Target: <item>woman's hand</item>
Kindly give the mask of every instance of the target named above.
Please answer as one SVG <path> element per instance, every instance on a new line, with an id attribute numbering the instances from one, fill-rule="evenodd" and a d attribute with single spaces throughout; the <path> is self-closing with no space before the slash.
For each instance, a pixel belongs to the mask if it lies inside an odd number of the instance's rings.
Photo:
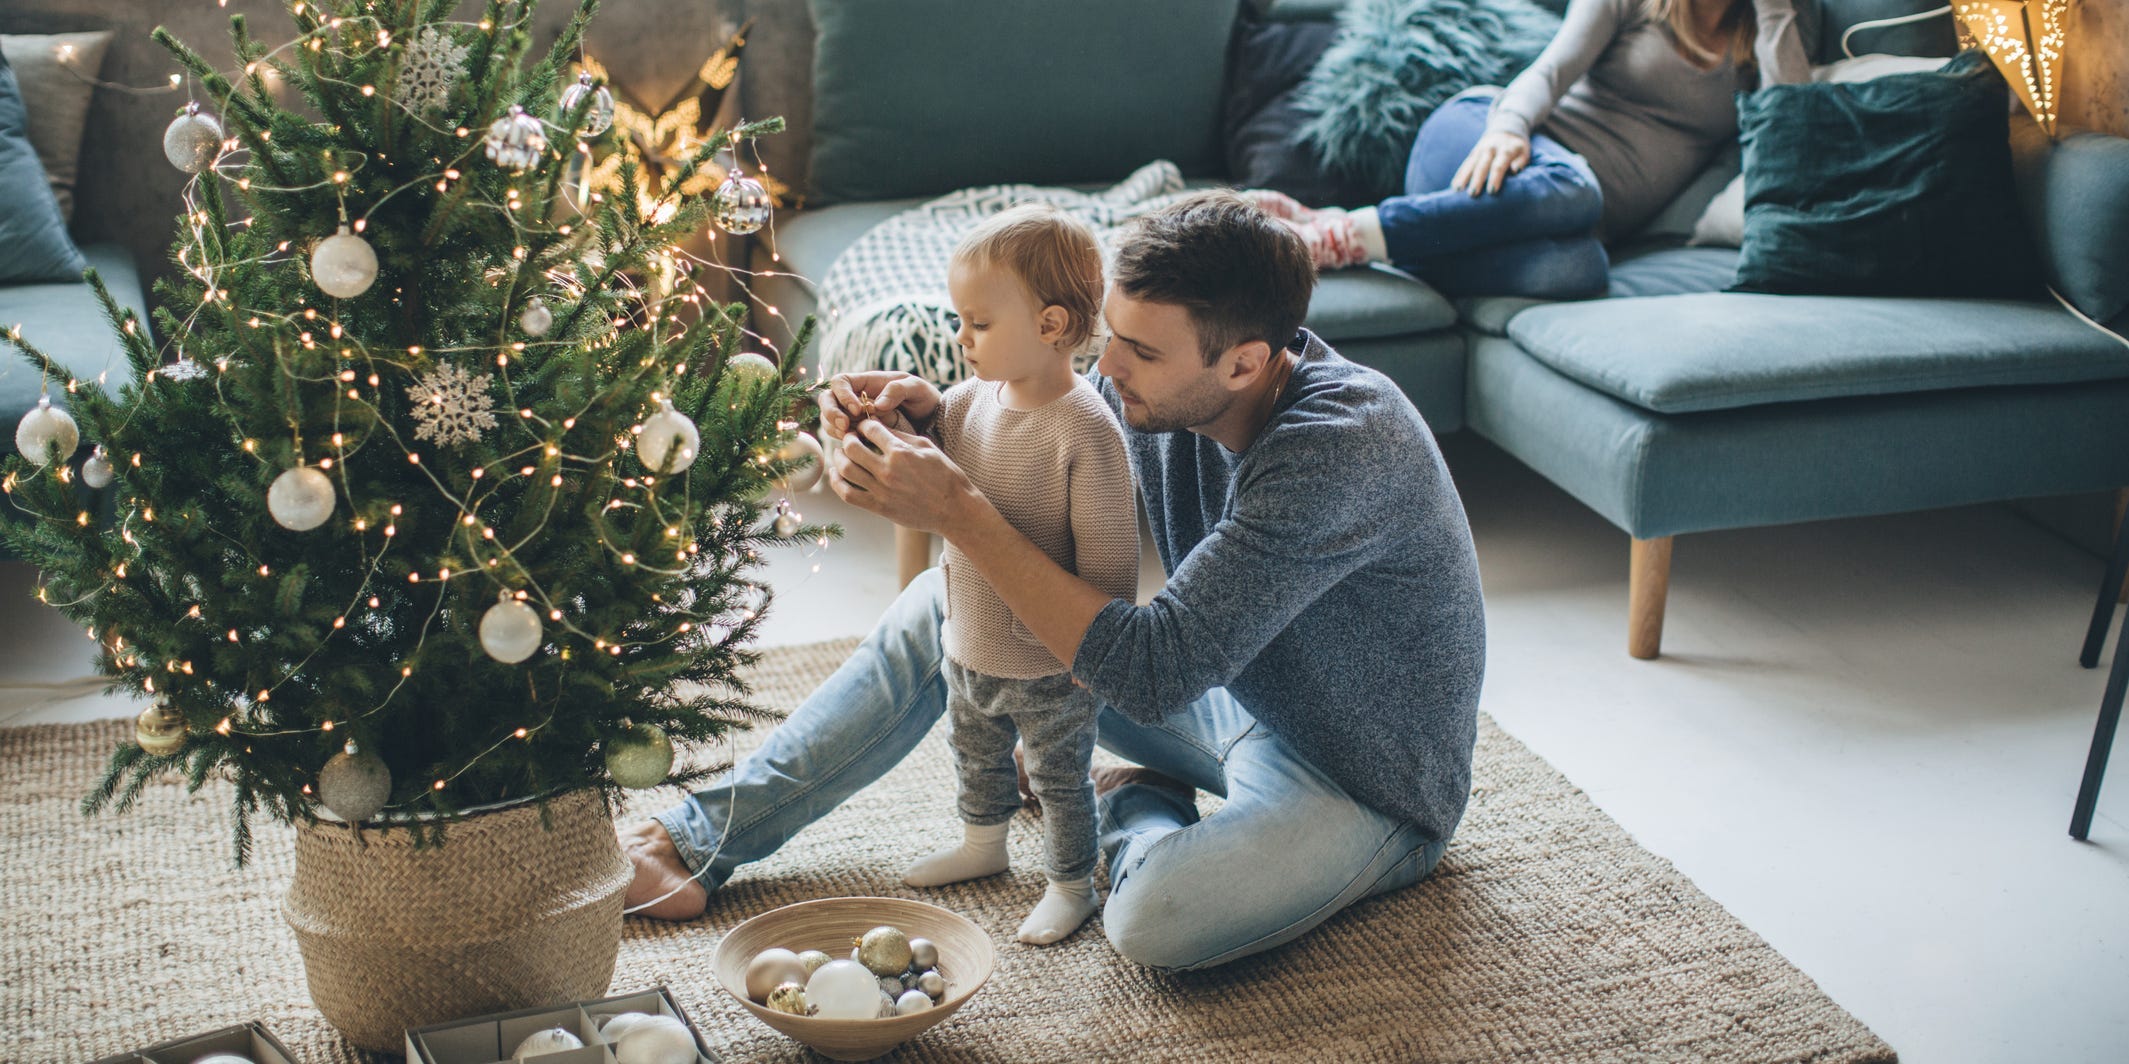
<path id="1" fill-rule="evenodd" d="M 1523 169 L 1530 159 L 1530 143 L 1526 137 L 1504 130 L 1494 130 L 1481 136 L 1456 172 L 1449 187 L 1453 190 L 1468 191 L 1473 197 L 1498 192 L 1507 178 Z"/>
<path id="2" fill-rule="evenodd" d="M 849 432 L 858 415 L 870 407 L 871 413 L 892 428 L 905 432 L 914 432 L 914 425 L 935 414 L 941 398 L 936 388 L 920 377 L 896 371 L 875 371 L 838 375 L 830 379 L 829 388 L 819 394 L 823 430 L 831 439 L 840 440 Z"/>

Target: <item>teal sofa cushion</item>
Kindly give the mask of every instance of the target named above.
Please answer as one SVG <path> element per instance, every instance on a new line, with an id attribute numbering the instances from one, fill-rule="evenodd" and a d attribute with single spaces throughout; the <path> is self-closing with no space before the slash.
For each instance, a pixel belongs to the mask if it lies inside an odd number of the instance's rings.
<path id="1" fill-rule="evenodd" d="M 2067 301 L 2098 322 L 2116 321 L 2116 332 L 2129 328 L 2129 139 L 2091 132 L 2068 132 L 2059 140 L 2051 140 L 2030 119 L 2014 121 L 2012 143 L 2020 196 L 2050 282 Z"/>
<path id="2" fill-rule="evenodd" d="M 90 286 L 78 280 L 64 282 L 0 285 L 0 328 L 20 327 L 22 338 L 62 363 L 79 378 L 94 379 L 108 371 L 107 385 L 116 388 L 132 373 L 121 345 L 106 320 Z M 14 453 L 13 427 L 33 407 L 44 390 L 44 378 L 37 367 L 15 349 L 0 344 L 0 424 L 9 428 L 0 438 L 0 453 Z M 147 308 L 136 267 L 125 250 L 115 245 L 97 244 L 83 250 L 87 263 L 96 269 L 115 300 L 145 317 Z M 53 381 L 49 390 L 56 405 L 65 405 L 65 380 Z"/>
<path id="3" fill-rule="evenodd" d="M 1721 291 L 1734 277 L 1737 253 L 1734 249 L 1713 247 L 1659 247 L 1642 250 L 1614 253 L 1607 298 L 1625 298 Z M 1455 303 L 1464 322 L 1484 335 L 1506 336 L 1509 321 L 1524 310 L 1549 302 L 1525 297 L 1492 296 L 1462 298 Z"/>
<path id="4" fill-rule="evenodd" d="M 14 71 L 0 55 L 0 282 L 39 282 L 78 279 L 84 261 L 72 241 L 45 172 L 29 138 L 29 121 Z"/>
<path id="5" fill-rule="evenodd" d="M 1216 175 L 1223 166 L 1219 141 L 1226 56 L 1241 0 L 982 0 L 814 0 L 812 11 L 818 30 L 814 64 L 812 191 L 816 203 L 931 195 L 987 183 L 1059 184 L 1120 179 L 1145 162 L 1169 158 L 1188 175 Z"/>
<path id="6" fill-rule="evenodd" d="M 1936 72 L 1886 76 L 1868 82 L 1777 85 L 1737 96 L 1745 188 L 1744 240 L 1735 285 L 1736 290 L 1800 294 L 2001 297 L 2039 294 L 2039 271 L 2013 190 L 2003 81 L 1982 52 L 1963 53 Z"/>
<path id="7" fill-rule="evenodd" d="M 1543 305 L 1526 310 L 1509 321 L 1506 333 L 1538 360 L 1566 377 L 1645 409 L 1665 413 L 1705 411 L 1825 398 L 2006 385 L 2050 384 L 2129 377 L 2129 350 L 2054 305 L 2019 301 L 1777 296 L 1721 292 Z"/>

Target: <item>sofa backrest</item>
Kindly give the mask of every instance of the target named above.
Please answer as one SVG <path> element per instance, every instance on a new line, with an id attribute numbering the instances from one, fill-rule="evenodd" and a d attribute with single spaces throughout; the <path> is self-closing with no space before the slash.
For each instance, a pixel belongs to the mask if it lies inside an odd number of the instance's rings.
<path id="1" fill-rule="evenodd" d="M 1156 158 L 1172 159 L 1191 177 L 1218 174 L 1220 109 L 1229 43 L 1243 0 L 863 0 L 745 0 L 742 17 L 753 23 L 741 69 L 741 108 L 748 117 L 782 114 L 790 132 L 759 144 L 767 169 L 816 204 L 934 194 L 990 182 L 1074 183 L 1113 180 Z"/>

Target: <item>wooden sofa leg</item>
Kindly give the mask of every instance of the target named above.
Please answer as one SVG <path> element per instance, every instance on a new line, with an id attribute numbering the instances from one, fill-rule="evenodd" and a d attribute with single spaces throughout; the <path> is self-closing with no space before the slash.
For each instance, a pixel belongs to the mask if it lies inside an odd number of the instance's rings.
<path id="1" fill-rule="evenodd" d="M 905 587 L 918 575 L 932 564 L 933 540 L 932 534 L 897 526 L 895 536 L 898 571 L 898 587 Z"/>
<path id="2" fill-rule="evenodd" d="M 1629 620 L 1628 647 L 1630 657 L 1651 661 L 1659 656 L 1668 586 L 1673 537 L 1667 536 L 1650 540 L 1635 539 L 1631 541 L 1629 579 Z"/>

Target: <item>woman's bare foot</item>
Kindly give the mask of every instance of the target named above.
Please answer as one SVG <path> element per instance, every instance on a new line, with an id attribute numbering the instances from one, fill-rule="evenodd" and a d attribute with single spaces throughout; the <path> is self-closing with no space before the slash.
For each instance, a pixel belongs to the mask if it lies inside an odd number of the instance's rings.
<path id="1" fill-rule="evenodd" d="M 661 920 L 679 921 L 697 918 L 706 910 L 708 895 L 703 885 L 694 879 L 680 858 L 666 829 L 658 820 L 650 819 L 623 829 L 619 833 L 621 846 L 634 868 L 634 877 L 625 894 L 625 907 L 632 908 L 671 893 L 637 914 Z"/>

